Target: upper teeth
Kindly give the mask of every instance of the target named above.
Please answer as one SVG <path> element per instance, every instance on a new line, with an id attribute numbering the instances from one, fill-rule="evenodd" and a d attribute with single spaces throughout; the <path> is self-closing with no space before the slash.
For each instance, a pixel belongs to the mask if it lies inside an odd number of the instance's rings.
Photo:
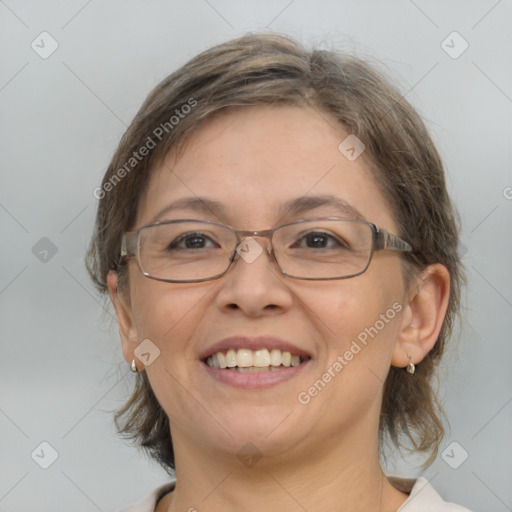
<path id="1" fill-rule="evenodd" d="M 253 350 L 242 348 L 237 350 L 231 349 L 226 352 L 219 352 L 207 358 L 206 362 L 209 366 L 222 369 L 226 368 L 243 367 L 241 368 L 258 367 L 283 366 L 288 367 L 293 366 L 297 366 L 301 363 L 301 359 L 299 355 L 293 355 L 287 351 L 282 351 L 278 349 L 273 349 L 270 351 L 266 349 Z"/>

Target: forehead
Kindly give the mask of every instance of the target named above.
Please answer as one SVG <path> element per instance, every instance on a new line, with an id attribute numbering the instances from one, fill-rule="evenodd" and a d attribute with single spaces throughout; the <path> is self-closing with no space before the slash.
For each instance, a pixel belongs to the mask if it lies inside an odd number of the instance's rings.
<path id="1" fill-rule="evenodd" d="M 312 214 L 361 217 L 389 229 L 394 226 L 387 204 L 369 170 L 364 153 L 352 162 L 338 149 L 348 134 L 330 114 L 310 108 L 283 106 L 259 106 L 230 111 L 203 123 L 190 137 L 180 158 L 171 151 L 160 166 L 154 170 L 147 189 L 138 208 L 137 226 L 166 218 L 208 218 L 227 223 L 241 229 L 265 229 L 280 221 L 293 220 L 282 216 L 308 216 L 308 207 Z M 209 198 L 211 208 L 198 198 Z M 167 207 L 172 203 L 180 204 L 180 209 Z"/>

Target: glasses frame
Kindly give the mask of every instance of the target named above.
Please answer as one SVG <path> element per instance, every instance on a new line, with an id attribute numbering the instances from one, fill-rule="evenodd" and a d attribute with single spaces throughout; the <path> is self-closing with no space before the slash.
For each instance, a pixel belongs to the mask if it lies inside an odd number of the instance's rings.
<path id="1" fill-rule="evenodd" d="M 249 237 L 263 237 L 269 239 L 269 248 L 267 252 L 271 260 L 275 262 L 282 274 L 295 279 L 308 280 L 329 280 L 346 279 L 363 274 L 368 268 L 372 260 L 375 251 L 388 250 L 400 252 L 413 252 L 412 246 L 397 236 L 379 228 L 374 224 L 368 221 L 358 219 L 338 217 L 318 217 L 297 220 L 279 225 L 271 229 L 258 231 L 239 230 L 229 225 L 213 221 L 192 219 L 176 219 L 156 222 L 139 227 L 136 231 L 124 232 L 121 242 L 121 258 L 135 257 L 139 269 L 144 276 L 158 281 L 174 283 L 189 283 L 209 281 L 217 279 L 226 274 L 238 257 L 237 249 L 244 240 Z M 330 220 L 346 221 L 368 225 L 372 231 L 372 244 L 367 264 L 361 271 L 346 276 L 321 278 L 299 277 L 286 273 L 281 267 L 275 255 L 272 243 L 272 238 L 275 231 L 286 226 L 307 222 Z M 143 270 L 140 262 L 139 251 L 139 236 L 141 231 L 149 227 L 175 223 L 183 223 L 186 222 L 203 223 L 228 228 L 236 236 L 237 242 L 226 269 L 222 272 L 207 278 L 184 280 L 177 280 L 154 277 Z"/>

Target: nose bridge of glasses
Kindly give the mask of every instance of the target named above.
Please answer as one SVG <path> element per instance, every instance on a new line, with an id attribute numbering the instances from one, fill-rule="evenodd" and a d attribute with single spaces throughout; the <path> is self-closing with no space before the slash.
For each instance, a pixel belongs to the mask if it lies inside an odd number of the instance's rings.
<path id="1" fill-rule="evenodd" d="M 275 260 L 274 250 L 272 244 L 272 237 L 274 232 L 273 228 L 268 230 L 252 231 L 244 230 L 240 230 L 236 231 L 237 241 L 237 248 L 243 244 L 246 239 L 250 238 L 254 239 L 259 238 L 267 238 L 266 247 L 261 247 L 270 255 L 273 260 Z M 261 246 L 261 244 L 259 241 L 255 240 L 256 243 Z"/>

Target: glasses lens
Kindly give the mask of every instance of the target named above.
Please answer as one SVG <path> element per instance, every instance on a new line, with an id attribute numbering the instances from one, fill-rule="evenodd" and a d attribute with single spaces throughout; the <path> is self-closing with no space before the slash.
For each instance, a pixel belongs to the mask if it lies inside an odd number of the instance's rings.
<path id="1" fill-rule="evenodd" d="M 367 267 L 371 256 L 373 233 L 371 226 L 364 222 L 345 220 L 322 219 L 301 221 L 280 227 L 275 231 L 272 242 L 276 258 L 283 272 L 289 276 L 307 279 L 330 279 L 354 276 L 364 271 Z M 237 244 L 236 234 L 229 228 L 221 224 L 201 221 L 178 221 L 143 227 L 139 233 L 138 257 L 142 272 L 153 278 L 179 282 L 187 282 L 210 279 L 223 274 L 229 266 Z"/>
<path id="2" fill-rule="evenodd" d="M 365 222 L 327 219 L 300 222 L 284 226 L 275 231 L 273 241 L 274 253 L 284 273 L 291 276 L 301 278 L 319 279 L 340 278 L 356 275 L 364 271 L 368 265 L 371 254 L 373 234 L 372 227 Z"/>
<path id="3" fill-rule="evenodd" d="M 194 221 L 180 221 L 145 227 L 140 231 L 138 253 L 141 269 L 146 275 L 159 279 L 174 281 L 189 281 L 206 279 L 222 273 L 228 268 L 231 256 L 236 244 L 236 236 L 228 227 L 213 223 Z"/>

